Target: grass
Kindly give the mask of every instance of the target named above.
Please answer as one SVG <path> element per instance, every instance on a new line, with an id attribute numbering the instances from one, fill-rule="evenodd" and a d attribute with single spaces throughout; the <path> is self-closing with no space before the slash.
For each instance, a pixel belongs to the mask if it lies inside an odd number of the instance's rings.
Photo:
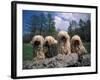
<path id="1" fill-rule="evenodd" d="M 33 50 L 32 45 L 28 43 L 24 43 L 23 46 L 23 60 L 32 60 L 32 58 L 36 55 L 33 55 Z M 86 42 L 83 44 L 88 52 L 89 54 L 90 52 L 90 43 L 88 42 Z"/>
<path id="2" fill-rule="evenodd" d="M 23 46 L 23 60 L 31 60 L 33 56 L 33 52 L 32 45 L 28 44 L 29 43 L 24 43 Z"/>

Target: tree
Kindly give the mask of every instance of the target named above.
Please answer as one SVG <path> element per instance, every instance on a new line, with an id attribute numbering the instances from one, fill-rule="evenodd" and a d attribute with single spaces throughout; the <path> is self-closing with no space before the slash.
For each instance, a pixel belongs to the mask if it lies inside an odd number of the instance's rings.
<path id="1" fill-rule="evenodd" d="M 74 34 L 78 34 L 78 25 L 76 21 L 74 20 L 73 19 L 70 23 L 70 26 L 68 27 L 68 31 L 71 36 L 71 38 Z"/>
<path id="2" fill-rule="evenodd" d="M 40 33 L 38 30 L 40 26 L 41 20 L 40 22 L 40 17 L 37 15 L 33 15 L 30 20 L 30 24 L 31 26 L 30 31 L 32 35 L 33 36 Z"/>
<path id="3" fill-rule="evenodd" d="M 46 31 L 42 28 L 47 25 L 46 24 L 47 19 L 45 14 L 43 13 L 41 13 L 40 16 L 40 26 L 41 24 L 40 29 L 40 34 L 44 36 L 45 36 L 44 32 Z"/>
<path id="4" fill-rule="evenodd" d="M 48 16 L 49 28 L 49 35 L 50 35 L 56 38 L 57 34 L 57 32 L 55 28 L 55 24 L 54 19 L 53 20 L 52 14 L 49 13 Z"/>
<path id="5" fill-rule="evenodd" d="M 41 35 L 45 37 L 46 36 L 50 35 L 55 37 L 57 34 L 57 30 L 56 32 L 54 20 L 52 14 L 53 13 L 48 12 L 50 13 L 46 12 L 39 12 L 37 15 L 36 13 L 34 14 L 30 17 L 30 21 L 28 22 L 31 22 L 27 25 L 31 25 L 30 26 L 29 30 L 30 28 L 30 34 L 31 38 L 36 35 Z"/>
<path id="6" fill-rule="evenodd" d="M 90 23 L 91 25 L 90 20 L 85 21 L 84 22 L 81 18 L 79 22 L 77 25 L 76 21 L 71 21 L 70 23 L 70 27 L 69 25 L 68 31 L 72 38 L 73 35 L 79 35 L 83 41 L 90 42 L 91 38 L 91 34 L 90 36 L 91 32 L 90 34 L 91 30 L 90 27 L 91 27 Z M 79 27 L 78 28 L 78 26 L 79 26 Z"/>
<path id="7" fill-rule="evenodd" d="M 91 28 L 90 21 L 91 20 L 83 21 L 81 18 L 79 22 L 80 28 L 80 35 L 83 41 L 90 42 L 91 37 L 90 33 L 91 35 L 90 30 L 91 30 L 90 26 Z"/>
<path id="8" fill-rule="evenodd" d="M 89 38 L 86 38 L 86 41 L 90 42 L 91 40 L 91 25 L 90 20 L 87 20 L 86 25 L 85 34 L 86 32 L 85 36 Z"/>

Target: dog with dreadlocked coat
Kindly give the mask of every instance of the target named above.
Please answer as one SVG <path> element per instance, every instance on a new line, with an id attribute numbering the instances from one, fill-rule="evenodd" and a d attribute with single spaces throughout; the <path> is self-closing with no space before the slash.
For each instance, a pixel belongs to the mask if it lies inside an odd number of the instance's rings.
<path id="1" fill-rule="evenodd" d="M 53 57 L 57 55 L 57 41 L 54 37 L 50 36 L 46 36 L 45 38 L 44 47 L 45 56 L 48 58 L 49 58 Z"/>
<path id="2" fill-rule="evenodd" d="M 70 42 L 70 38 L 69 34 L 65 31 L 60 31 L 58 34 L 58 53 L 64 55 L 70 54 L 71 53 Z"/>
<path id="3" fill-rule="evenodd" d="M 87 53 L 87 51 L 83 45 L 82 41 L 80 37 L 81 36 L 75 35 L 74 35 L 71 40 L 71 52 L 73 53 L 77 53 L 79 57 L 79 60 L 81 63 L 82 59 L 84 53 Z"/>
<path id="4" fill-rule="evenodd" d="M 33 45 L 33 50 L 34 48 L 33 52 L 34 56 L 36 53 L 36 58 L 37 60 L 41 60 L 45 59 L 45 55 L 43 50 L 44 40 L 43 36 L 39 35 L 37 35 L 33 37 L 30 43 Z"/>

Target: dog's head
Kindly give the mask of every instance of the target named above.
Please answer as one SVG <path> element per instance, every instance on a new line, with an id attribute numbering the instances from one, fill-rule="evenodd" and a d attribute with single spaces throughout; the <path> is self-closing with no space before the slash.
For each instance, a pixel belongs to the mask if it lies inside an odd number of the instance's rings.
<path id="1" fill-rule="evenodd" d="M 71 40 L 71 45 L 78 46 L 82 46 L 82 42 L 80 37 L 78 35 L 74 35 Z"/>
<path id="2" fill-rule="evenodd" d="M 75 35 L 74 35 L 71 40 L 71 46 L 72 52 L 78 52 L 80 54 L 87 53 L 87 51 L 83 45 L 82 41 L 80 37 L 81 36 Z"/>
<path id="3" fill-rule="evenodd" d="M 51 36 L 47 36 L 46 38 L 45 36 L 45 44 L 44 42 L 45 46 L 51 46 L 53 44 L 57 44 L 57 40 L 55 40 L 55 38 Z"/>
<path id="4" fill-rule="evenodd" d="M 30 43 L 35 46 L 40 46 L 44 44 L 44 40 L 43 36 L 39 35 L 37 35 L 33 37 L 31 42 Z"/>
<path id="5" fill-rule="evenodd" d="M 69 39 L 70 41 L 70 37 L 66 31 L 60 31 L 58 34 L 58 40 L 59 42 L 63 42 L 66 43 Z"/>

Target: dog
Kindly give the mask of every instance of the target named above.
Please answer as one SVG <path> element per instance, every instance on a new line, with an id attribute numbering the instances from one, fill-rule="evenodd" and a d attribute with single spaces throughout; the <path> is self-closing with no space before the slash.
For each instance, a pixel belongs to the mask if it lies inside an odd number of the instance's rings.
<path id="1" fill-rule="evenodd" d="M 81 62 L 82 58 L 84 53 L 87 53 L 87 51 L 83 45 L 82 41 L 80 37 L 81 36 L 75 35 L 74 35 L 71 40 L 71 52 L 73 53 L 77 53 L 79 57 L 79 61 Z"/>
<path id="2" fill-rule="evenodd" d="M 65 31 L 60 31 L 58 34 L 58 53 L 63 54 L 61 55 L 66 55 L 71 53 L 70 42 L 70 38 L 69 34 Z"/>
<path id="3" fill-rule="evenodd" d="M 46 58 L 50 58 L 56 56 L 57 54 L 57 43 L 58 43 L 56 39 L 54 37 L 50 36 L 46 36 L 45 39 L 44 46 L 44 50 Z"/>
<path id="4" fill-rule="evenodd" d="M 45 55 L 43 50 L 44 40 L 43 36 L 39 35 L 37 35 L 33 37 L 30 43 L 33 45 L 33 50 L 34 48 L 33 52 L 34 50 L 33 54 L 35 55 L 36 53 L 36 58 L 34 59 L 41 60 L 45 59 Z"/>

